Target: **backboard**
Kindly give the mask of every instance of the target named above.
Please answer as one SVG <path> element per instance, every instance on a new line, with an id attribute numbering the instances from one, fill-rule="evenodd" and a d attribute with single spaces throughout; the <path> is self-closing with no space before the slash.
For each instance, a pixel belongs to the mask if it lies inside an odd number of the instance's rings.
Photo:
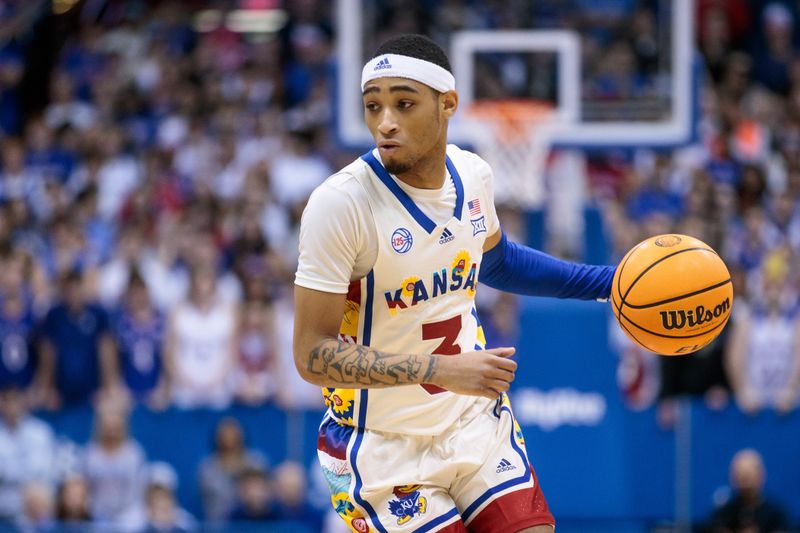
<path id="1" fill-rule="evenodd" d="M 400 0 L 337 0 L 338 74 L 336 93 L 336 128 L 339 140 L 345 146 L 361 149 L 372 145 L 372 139 L 364 125 L 359 82 L 362 67 L 382 40 L 399 33 L 417 32 L 432 36 L 449 54 L 462 107 L 482 99 L 504 99 L 550 101 L 556 111 L 557 130 L 553 132 L 552 143 L 586 148 L 614 146 L 672 146 L 687 142 L 692 137 L 694 68 L 693 64 L 694 0 L 581 0 L 524 2 L 487 0 L 483 3 L 458 0 L 431 3 Z M 450 141 L 469 146 L 473 138 L 460 110 L 450 129 Z"/>

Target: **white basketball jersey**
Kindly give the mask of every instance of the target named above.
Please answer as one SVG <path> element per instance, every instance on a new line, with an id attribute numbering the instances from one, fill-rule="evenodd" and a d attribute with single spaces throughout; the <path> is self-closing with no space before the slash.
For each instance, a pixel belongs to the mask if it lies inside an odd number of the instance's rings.
<path id="1" fill-rule="evenodd" d="M 761 315 L 755 315 L 752 321 L 747 356 L 747 373 L 749 384 L 768 404 L 774 404 L 778 394 L 782 392 L 789 386 L 794 364 L 795 336 L 795 321 L 786 316 L 769 317 Z"/>
<path id="2" fill-rule="evenodd" d="M 487 236 L 485 209 L 494 199 L 487 197 L 481 178 L 470 173 L 459 174 L 459 168 L 466 168 L 463 151 L 452 145 L 447 148 L 447 179 L 452 179 L 456 190 L 456 200 L 451 219 L 438 223 L 428 218 L 383 167 L 372 151 L 342 170 L 356 178 L 367 192 L 379 242 L 378 257 L 373 268 L 365 278 L 351 283 L 341 329 L 341 338 L 389 353 L 411 354 L 430 353 L 452 355 L 483 348 L 485 343 L 474 303 L 483 245 Z M 489 401 L 478 397 L 460 395 L 428 385 L 410 385 L 381 389 L 322 389 L 332 416 L 343 423 L 373 430 L 412 434 L 438 434 L 448 427 L 468 408 L 477 401 Z M 414 368 L 421 376 L 427 368 Z"/>
<path id="3" fill-rule="evenodd" d="M 184 304 L 177 309 L 175 315 L 175 363 L 177 372 L 197 387 L 202 385 L 219 381 L 219 376 L 225 372 L 229 362 L 232 340 L 236 327 L 234 318 L 235 314 L 230 305 L 222 302 L 215 302 L 206 312 L 202 311 L 190 304 Z"/>

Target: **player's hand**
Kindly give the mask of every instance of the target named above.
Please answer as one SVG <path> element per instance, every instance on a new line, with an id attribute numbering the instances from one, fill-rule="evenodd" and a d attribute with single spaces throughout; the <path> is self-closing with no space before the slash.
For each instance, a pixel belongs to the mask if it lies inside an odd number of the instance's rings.
<path id="1" fill-rule="evenodd" d="M 494 400 L 502 393 L 508 391 L 511 383 L 514 379 L 517 363 L 509 359 L 515 352 L 515 348 L 505 347 L 463 353 L 456 356 L 437 356 L 436 371 L 430 383 L 456 393 L 468 395 L 483 396 Z"/>

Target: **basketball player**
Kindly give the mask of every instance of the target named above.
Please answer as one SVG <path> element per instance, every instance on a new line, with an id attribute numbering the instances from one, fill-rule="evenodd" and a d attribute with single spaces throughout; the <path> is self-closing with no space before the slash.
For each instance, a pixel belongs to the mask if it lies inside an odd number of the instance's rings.
<path id="1" fill-rule="evenodd" d="M 527 456 L 522 435 L 506 395 L 516 368 L 511 347 L 486 349 L 474 300 L 478 281 L 513 293 L 592 299 L 609 297 L 613 268 L 569 264 L 507 240 L 500 229 L 493 202 L 492 173 L 487 164 L 476 155 L 447 144 L 448 121 L 457 110 L 458 98 L 447 56 L 433 41 L 419 35 L 404 35 L 385 42 L 362 70 L 364 118 L 378 146 L 328 179 L 311 196 L 301 223 L 299 268 L 296 276 L 294 352 L 297 369 L 306 380 L 321 386 L 329 409 L 319 431 L 318 452 L 336 510 L 354 532 L 436 531 L 457 532 L 552 532 L 554 522 Z"/>

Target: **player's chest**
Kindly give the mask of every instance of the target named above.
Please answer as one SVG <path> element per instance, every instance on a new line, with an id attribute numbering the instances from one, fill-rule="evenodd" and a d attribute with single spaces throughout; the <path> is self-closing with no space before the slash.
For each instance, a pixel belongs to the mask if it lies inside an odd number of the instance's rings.
<path id="1" fill-rule="evenodd" d="M 455 296 L 473 298 L 477 287 L 479 267 L 482 255 L 482 249 L 486 236 L 485 228 L 479 231 L 475 230 L 469 220 L 458 221 L 455 217 L 448 223 L 438 226 L 434 232 L 430 233 L 411 224 L 386 225 L 377 232 L 381 241 L 378 257 L 373 269 L 373 281 L 376 294 L 382 295 L 391 312 L 449 299 Z"/>

